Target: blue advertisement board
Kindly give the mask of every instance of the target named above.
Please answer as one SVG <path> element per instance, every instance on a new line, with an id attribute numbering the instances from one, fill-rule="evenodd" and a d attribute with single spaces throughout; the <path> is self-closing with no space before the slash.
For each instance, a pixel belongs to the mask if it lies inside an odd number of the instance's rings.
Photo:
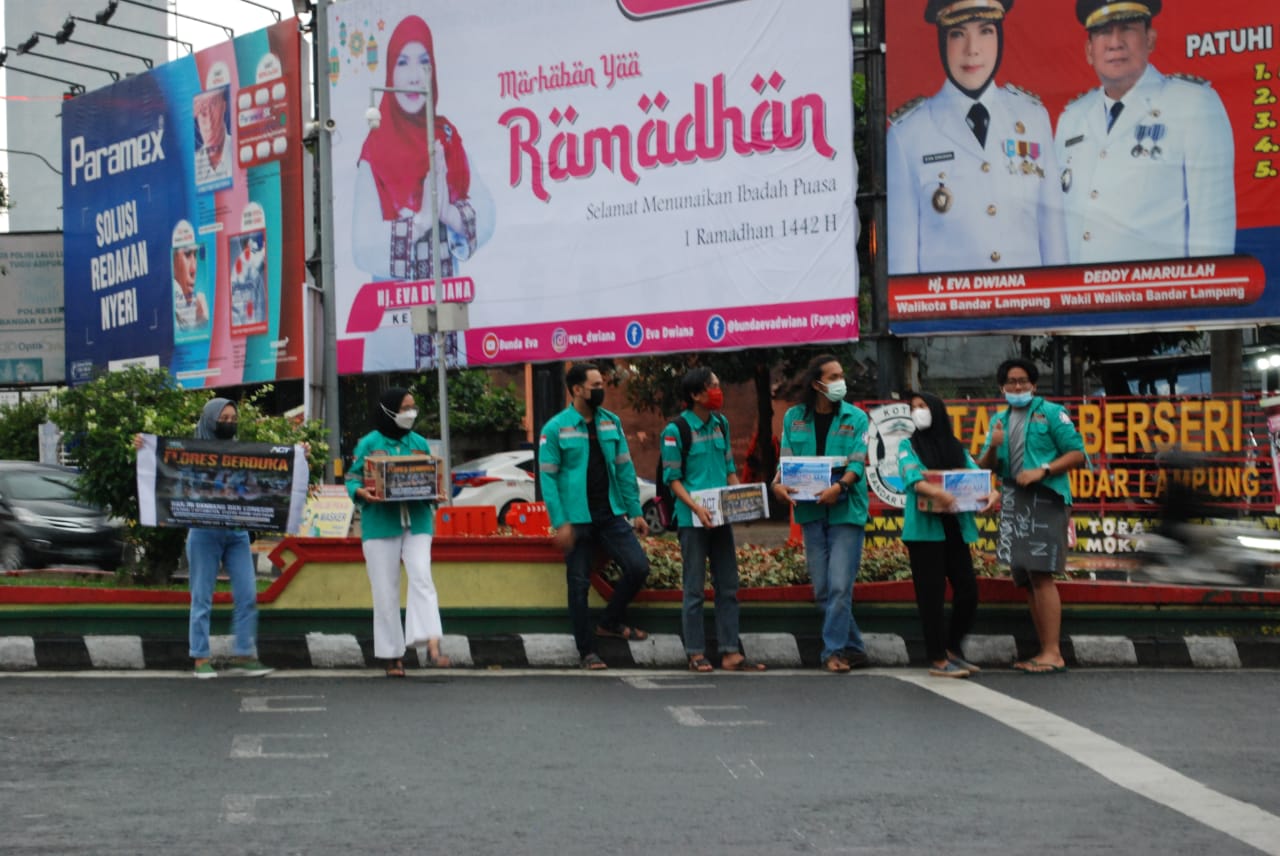
<path id="1" fill-rule="evenodd" d="M 295 21 L 287 21 L 197 53 L 68 101 L 63 110 L 63 202 L 68 383 L 83 383 L 104 370 L 137 364 L 168 368 L 185 387 L 215 387 L 298 378 L 303 374 L 302 288 L 305 276 L 303 243 L 300 42 Z"/>

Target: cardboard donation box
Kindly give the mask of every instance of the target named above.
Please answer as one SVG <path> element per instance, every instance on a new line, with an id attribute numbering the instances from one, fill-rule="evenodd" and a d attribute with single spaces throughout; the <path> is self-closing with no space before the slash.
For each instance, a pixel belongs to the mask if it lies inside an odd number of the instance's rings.
<path id="1" fill-rule="evenodd" d="M 726 524 L 766 518 L 768 514 L 766 487 L 762 482 L 744 484 L 694 491 L 690 493 L 693 499 L 707 509 L 711 516 L 712 526 L 716 527 Z M 693 527 L 702 527 L 698 517 L 693 515 Z"/>
<path id="2" fill-rule="evenodd" d="M 812 457 L 782 457 L 779 462 L 781 483 L 787 487 L 795 488 L 795 492 L 791 495 L 793 501 L 816 501 L 819 495 L 843 474 L 846 462 L 844 458 L 837 456 L 814 456 Z"/>
<path id="3" fill-rule="evenodd" d="M 982 509 L 991 490 L 991 474 L 990 470 L 960 469 L 958 470 L 929 470 L 925 472 L 925 479 L 929 482 L 941 487 L 956 498 L 956 506 L 951 510 L 957 512 L 970 512 Z M 917 495 L 917 510 L 931 512 L 940 511 L 933 498 Z"/>
<path id="4" fill-rule="evenodd" d="M 434 500 L 439 497 L 439 459 L 426 455 L 380 456 L 365 457 L 364 466 L 365 483 L 375 489 L 381 501 Z"/>

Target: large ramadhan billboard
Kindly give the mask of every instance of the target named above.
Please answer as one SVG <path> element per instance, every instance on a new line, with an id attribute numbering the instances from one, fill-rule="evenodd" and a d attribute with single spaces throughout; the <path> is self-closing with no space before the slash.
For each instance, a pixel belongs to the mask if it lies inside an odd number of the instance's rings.
<path id="1" fill-rule="evenodd" d="M 218 387 L 303 377 L 304 332 L 301 295 L 305 277 L 301 121 L 300 39 L 296 21 L 288 20 L 67 101 L 63 108 L 63 203 L 64 207 L 67 381 L 78 384 L 107 369 L 135 363 L 167 368 L 187 387 Z"/>
<path id="2" fill-rule="evenodd" d="M 981 331 L 1044 332 L 1238 326 L 1280 319 L 1280 46 L 1273 0 L 1226 0 L 1205 5 L 1177 0 L 1039 0 L 1014 3 L 1003 0 L 897 0 L 886 4 L 888 106 L 888 247 L 891 331 L 901 335 Z"/>
<path id="3" fill-rule="evenodd" d="M 0 385 L 60 383 L 64 376 L 64 324 L 62 235 L 57 233 L 13 233 L 0 235 Z"/>
<path id="4" fill-rule="evenodd" d="M 434 298 L 430 282 L 438 272 L 447 299 L 470 300 L 470 330 L 454 344 L 458 359 L 472 365 L 847 340 L 857 338 L 856 169 L 852 148 L 850 7 L 847 0 L 740 0 L 711 4 L 701 0 L 541 0 L 534 4 L 487 0 L 350 0 L 329 6 L 328 78 L 332 96 L 339 372 L 350 373 L 421 367 L 433 358 L 429 338 L 413 328 L 411 309 Z M 436 272 L 430 235 L 432 188 L 438 196 L 444 248 Z M 426 80 L 435 86 L 434 153 L 427 158 Z"/>

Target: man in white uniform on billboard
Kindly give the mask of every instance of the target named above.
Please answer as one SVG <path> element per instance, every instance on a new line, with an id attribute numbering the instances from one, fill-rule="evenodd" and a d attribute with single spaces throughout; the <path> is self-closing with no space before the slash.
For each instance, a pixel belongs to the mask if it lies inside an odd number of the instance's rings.
<path id="1" fill-rule="evenodd" d="M 1183 75 L 1163 75 L 1147 61 L 1157 42 L 1151 19 L 1161 11 L 1162 0 L 1076 0 L 1076 15 L 1087 31 L 1085 57 L 1102 84 L 1068 104 L 1058 122 L 1055 145 L 1065 199 L 1070 262 L 1080 263 L 1232 254 L 1235 242 L 1234 144 L 1229 120 L 1220 98 L 1207 81 Z"/>

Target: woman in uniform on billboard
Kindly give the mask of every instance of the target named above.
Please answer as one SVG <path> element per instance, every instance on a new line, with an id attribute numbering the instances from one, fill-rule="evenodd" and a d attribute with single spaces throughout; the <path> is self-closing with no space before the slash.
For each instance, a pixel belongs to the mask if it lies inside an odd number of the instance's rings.
<path id="1" fill-rule="evenodd" d="M 1049 115 L 1036 96 L 1008 84 L 999 87 L 994 81 L 1005 48 L 1003 22 L 1015 0 L 927 0 L 925 20 L 937 26 L 939 52 L 947 79 L 935 95 L 910 101 L 891 115 L 888 133 L 888 242 L 890 275 L 940 271 L 980 271 L 1067 263 L 1062 196 Z"/>

